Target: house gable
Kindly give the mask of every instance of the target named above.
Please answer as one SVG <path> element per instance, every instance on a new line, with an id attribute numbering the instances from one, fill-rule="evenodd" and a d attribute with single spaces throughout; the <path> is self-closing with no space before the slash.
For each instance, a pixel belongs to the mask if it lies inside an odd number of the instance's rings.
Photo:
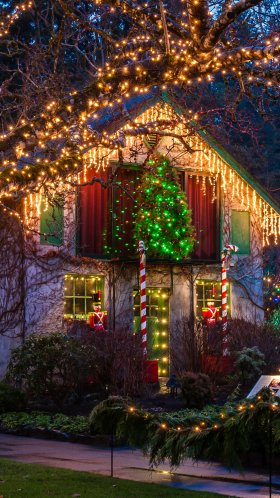
<path id="1" fill-rule="evenodd" d="M 256 180 L 229 154 L 210 136 L 205 131 L 197 129 L 194 133 L 189 130 L 189 137 L 182 121 L 178 120 L 178 115 L 183 116 L 182 110 L 171 101 L 167 95 L 150 95 L 142 97 L 128 107 L 128 114 L 138 127 L 146 127 L 153 122 L 174 122 L 173 128 L 167 127 L 166 131 L 161 127 L 158 133 L 154 133 L 152 127 L 150 135 L 142 135 L 136 136 L 132 133 L 126 137 L 126 145 L 122 150 L 124 163 L 141 165 L 147 159 L 147 152 L 156 150 L 164 155 L 168 155 L 172 159 L 172 163 L 181 171 L 190 176 L 193 175 L 197 182 L 203 177 L 202 188 L 206 192 L 210 182 L 212 191 L 212 201 L 221 204 L 221 215 L 222 219 L 228 218 L 227 223 L 229 227 L 226 232 L 221 224 L 221 244 L 231 242 L 230 224 L 231 209 L 254 212 L 258 217 L 258 223 L 262 232 L 261 236 L 263 245 L 268 245 L 273 238 L 275 243 L 280 232 L 280 208 Z M 93 171 L 95 175 L 107 170 L 113 164 L 118 162 L 118 151 L 97 147 L 89 150 L 84 156 L 83 170 L 77 176 L 78 182 L 82 183 L 88 179 L 88 174 Z M 100 118 L 99 125 L 101 129 L 107 126 L 108 134 L 112 139 L 119 137 L 122 130 L 127 131 L 132 128 L 127 117 L 120 113 L 114 122 L 114 116 L 110 118 L 105 112 L 104 118 Z M 36 194 L 26 200 L 26 212 L 34 212 L 34 206 L 41 205 L 37 198 L 40 194 Z M 93 120 L 90 125 L 93 130 L 96 123 Z M 180 139 L 183 134 L 186 147 Z M 32 205 L 29 210 L 28 201 Z"/>

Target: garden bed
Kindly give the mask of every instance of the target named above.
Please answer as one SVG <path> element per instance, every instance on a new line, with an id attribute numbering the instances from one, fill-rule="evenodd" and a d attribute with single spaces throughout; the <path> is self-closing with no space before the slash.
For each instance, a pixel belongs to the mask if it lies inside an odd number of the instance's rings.
<path id="1" fill-rule="evenodd" d="M 94 436 L 90 435 L 88 417 L 80 416 L 69 416 L 62 414 L 50 414 L 38 412 L 31 413 L 19 412 L 21 413 L 12 412 L 0 415 L 0 432 L 7 434 L 11 434 L 30 437 L 35 437 L 45 439 L 51 439 L 61 441 L 67 441 L 87 444 L 91 444 L 104 446 L 108 446 L 109 442 L 108 436 L 102 435 Z"/>

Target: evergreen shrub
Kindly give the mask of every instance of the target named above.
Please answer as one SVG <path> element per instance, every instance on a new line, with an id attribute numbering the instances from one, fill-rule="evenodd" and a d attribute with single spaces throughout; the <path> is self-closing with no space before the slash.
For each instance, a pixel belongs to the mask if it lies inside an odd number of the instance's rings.
<path id="1" fill-rule="evenodd" d="M 239 379 L 243 385 L 249 384 L 257 380 L 261 375 L 266 365 L 264 358 L 265 358 L 264 354 L 260 352 L 256 346 L 251 348 L 244 348 L 237 353 L 237 358 L 234 365 Z"/>
<path id="2" fill-rule="evenodd" d="M 196 408 L 201 408 L 210 402 L 211 402 L 213 395 L 213 389 L 211 381 L 208 375 L 201 373 L 187 372 L 180 378 L 181 392 L 181 396 L 185 401 L 187 407 Z"/>
<path id="3" fill-rule="evenodd" d="M 94 354 L 95 350 L 93 345 L 88 341 L 85 344 L 82 340 L 66 336 L 61 333 L 55 333 L 46 335 L 34 333 L 30 335 L 26 340 L 23 345 L 13 350 L 7 372 L 7 378 L 11 384 L 20 382 L 29 399 L 34 399 L 42 397 L 46 397 L 59 405 L 64 404 L 68 398 L 76 399 L 81 395 L 88 377 L 95 374 Z"/>
<path id="4" fill-rule="evenodd" d="M 280 345 L 280 336 L 279 329 L 277 330 L 269 324 L 265 322 L 261 324 L 251 323 L 241 319 L 234 319 L 229 321 L 228 333 L 229 341 L 229 349 L 231 354 L 236 355 L 244 348 L 250 348 L 257 347 L 258 349 L 264 356 L 265 365 L 263 373 L 268 374 L 275 374 L 279 367 Z"/>

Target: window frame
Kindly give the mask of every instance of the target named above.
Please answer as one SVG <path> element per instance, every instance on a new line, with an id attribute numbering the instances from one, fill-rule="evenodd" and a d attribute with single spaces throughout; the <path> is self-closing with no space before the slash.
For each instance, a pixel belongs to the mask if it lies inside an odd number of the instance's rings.
<path id="1" fill-rule="evenodd" d="M 220 315 L 221 317 L 222 298 L 221 291 L 221 280 L 216 280 L 204 278 L 202 279 L 198 279 L 195 283 L 194 295 L 195 299 L 195 315 L 197 319 L 202 320 L 202 312 L 199 316 L 198 313 L 198 307 L 199 309 L 198 302 L 199 302 L 203 301 L 202 305 L 201 310 L 207 307 L 207 301 L 211 301 L 211 300 L 215 302 L 219 301 L 219 306 L 215 305 L 219 310 L 220 311 Z M 215 284 L 220 286 L 220 290 L 219 296 L 218 294 L 219 299 L 216 299 L 206 298 L 205 293 L 204 291 L 204 295 L 202 300 L 198 298 L 198 291 L 197 287 L 205 284 Z M 227 284 L 227 297 L 228 295 L 227 304 L 228 308 L 227 308 L 229 318 L 231 315 L 231 286 L 229 282 Z"/>
<path id="2" fill-rule="evenodd" d="M 64 284 L 64 319 L 71 319 L 83 321 L 88 319 L 89 313 L 94 309 L 88 309 L 87 303 L 89 302 L 93 303 L 93 294 L 87 294 L 86 281 L 92 279 L 100 282 L 100 288 L 94 290 L 96 293 L 99 289 L 101 292 L 101 306 L 104 310 L 104 290 L 105 278 L 103 275 L 81 274 L 77 273 L 73 274 L 69 273 L 71 274 L 64 275 L 63 286 Z M 81 279 L 85 281 L 84 286 L 84 294 L 80 295 L 76 294 L 76 288 L 75 288 L 77 279 Z M 76 306 L 76 299 L 84 300 L 84 313 L 76 313 L 75 304 Z M 66 294 L 66 279 L 69 278 L 74 280 L 73 285 L 73 294 Z M 72 313 L 65 313 L 66 299 L 72 299 Z"/>

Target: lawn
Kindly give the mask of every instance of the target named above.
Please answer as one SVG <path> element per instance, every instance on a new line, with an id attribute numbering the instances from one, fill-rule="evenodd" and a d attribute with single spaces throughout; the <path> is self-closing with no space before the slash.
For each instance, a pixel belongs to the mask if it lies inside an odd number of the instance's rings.
<path id="1" fill-rule="evenodd" d="M 212 493 L 185 491 L 154 484 L 149 484 L 124 480 L 96 475 L 90 473 L 52 468 L 40 465 L 26 464 L 0 459 L 0 498 L 48 498 L 52 497 L 61 498 L 142 498 L 150 497 L 161 498 L 226 498 L 225 496 Z"/>

